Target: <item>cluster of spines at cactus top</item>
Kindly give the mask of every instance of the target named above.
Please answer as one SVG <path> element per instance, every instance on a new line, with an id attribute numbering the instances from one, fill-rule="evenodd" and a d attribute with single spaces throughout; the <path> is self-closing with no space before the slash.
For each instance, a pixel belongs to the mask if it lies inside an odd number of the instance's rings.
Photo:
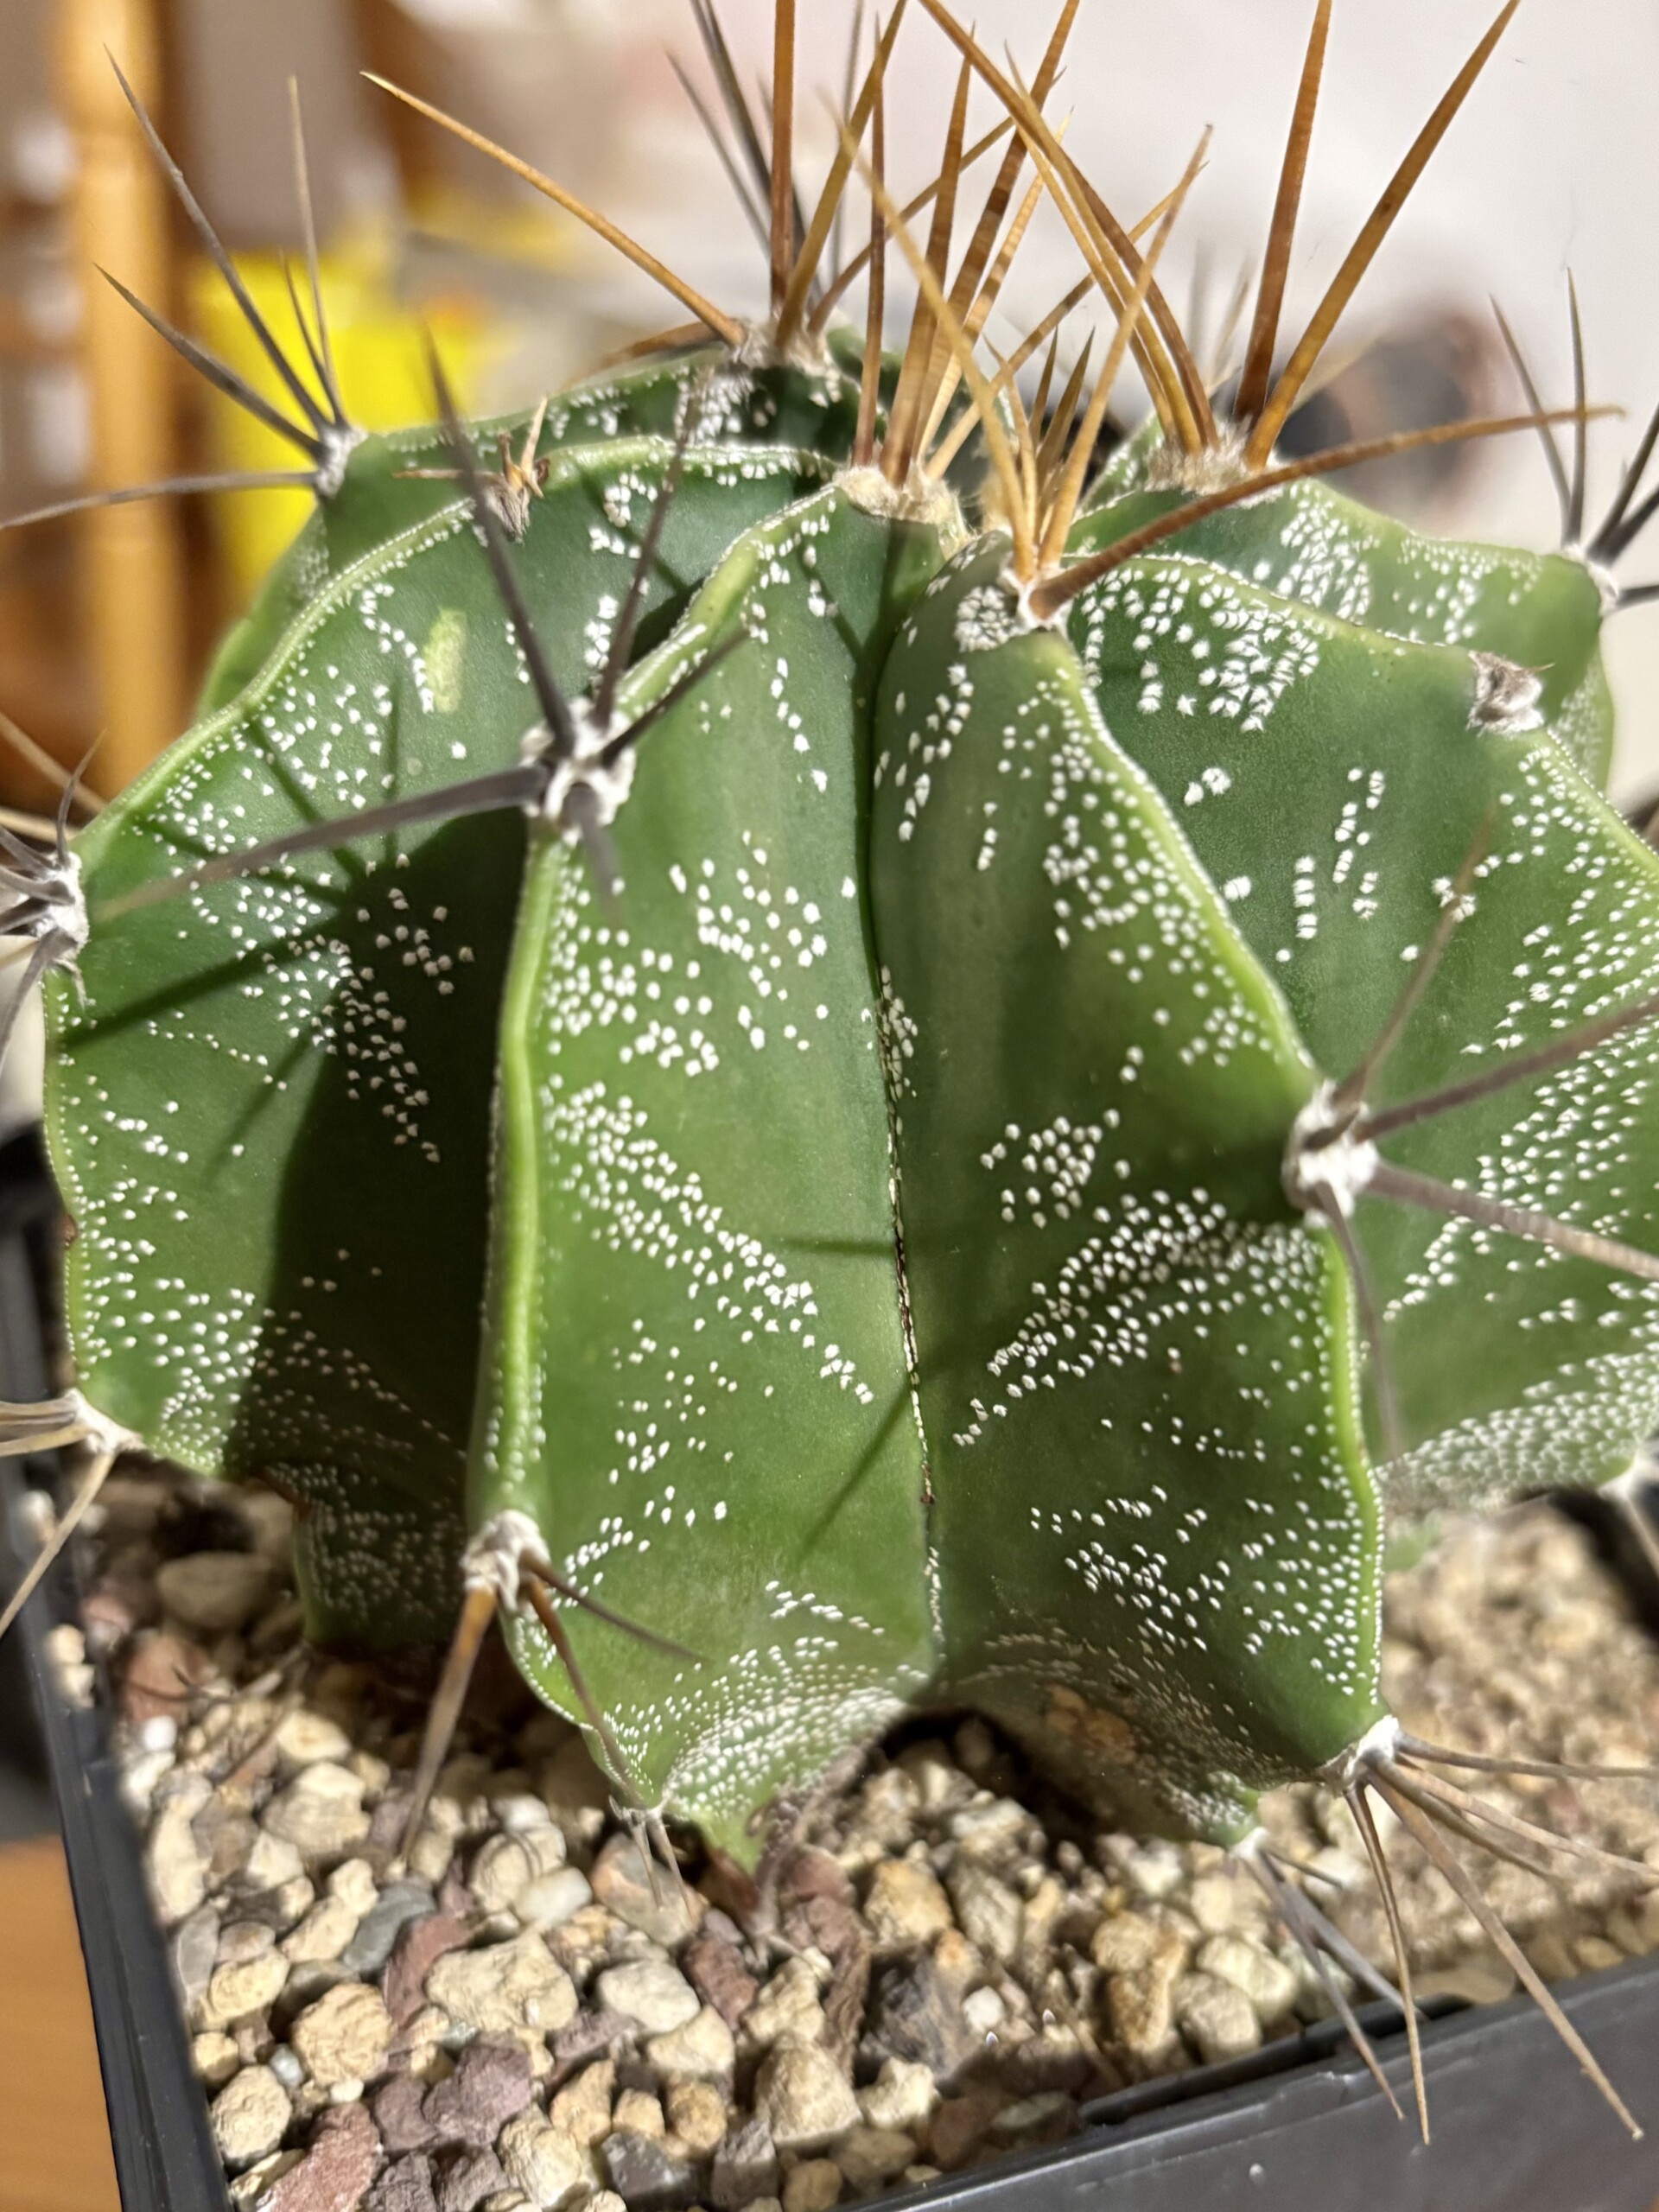
<path id="1" fill-rule="evenodd" d="M 1584 543 L 1582 368 L 1574 404 L 1281 463 L 1277 438 L 1365 267 L 1515 13 L 1509 1 L 1417 140 L 1286 365 L 1273 369 L 1332 7 L 1319 1 L 1245 360 L 1201 368 L 1156 281 L 1201 157 L 1135 229 L 1118 219 L 1046 115 L 1078 1 L 1068 0 L 1029 89 L 928 0 L 961 65 L 940 174 L 907 209 L 887 192 L 885 86 L 903 0 L 852 85 L 830 175 L 807 213 L 791 179 L 795 7 L 778 0 L 769 156 L 709 6 L 698 10 L 737 142 L 724 156 L 768 248 L 768 315 L 730 316 L 552 182 L 431 109 L 652 270 L 694 322 L 518 420 L 367 440 L 346 416 L 314 278 L 303 365 L 281 364 L 318 511 L 216 665 L 200 722 L 76 840 L 5 845 L 12 921 L 52 977 L 48 1135 L 76 1237 L 67 1264 L 77 1392 L 16 1417 L 15 1449 L 86 1435 L 100 1470 L 129 1445 L 293 1495 L 312 1632 L 381 1646 L 456 1632 L 415 1795 L 416 1819 L 481 1637 L 498 1614 L 526 1676 L 584 1726 L 626 1800 L 753 1864 L 773 1810 L 918 1706 L 982 1710 L 1083 1797 L 1153 1826 L 1239 1844 L 1281 1901 L 1282 1875 L 1250 1837 L 1260 1789 L 1313 1776 L 1347 1793 L 1369 1845 L 1378 1798 L 1465 1882 L 1439 1831 L 1504 1847 L 1503 1826 L 1385 1713 L 1376 1678 L 1383 1534 L 1429 1503 L 1620 1478 L 1659 1412 L 1658 862 L 1603 801 L 1611 712 L 1598 652 L 1611 559 L 1639 528 L 1650 433 L 1601 533 Z M 1559 556 L 1419 537 L 1317 480 L 1356 457 L 1565 419 L 1580 448 Z M 1076 239 L 1083 279 L 1014 353 L 989 357 L 985 333 L 1026 226 L 1046 198 Z M 1153 402 L 1148 429 L 1093 471 L 1120 372 L 1133 362 Z M 827 269 L 855 173 L 871 203 L 869 246 Z M 893 253 L 916 293 L 901 352 L 881 346 Z M 1088 297 L 1103 325 L 1063 377 L 1062 334 Z M 994 181 L 958 247 L 970 167 L 994 153 Z M 867 282 L 862 336 L 832 320 L 851 270 Z M 1300 1896 L 1282 1908 L 1315 1948 L 1341 1942 Z M 974 80 L 998 102 L 997 128 L 969 145 Z"/>

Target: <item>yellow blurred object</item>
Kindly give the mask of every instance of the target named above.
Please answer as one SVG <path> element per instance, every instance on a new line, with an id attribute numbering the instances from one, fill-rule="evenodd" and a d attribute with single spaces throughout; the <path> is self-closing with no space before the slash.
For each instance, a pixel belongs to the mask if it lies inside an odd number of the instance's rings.
<path id="1" fill-rule="evenodd" d="M 417 314 L 399 299 L 391 282 L 391 236 L 379 231 L 345 239 L 321 258 L 321 286 L 334 362 L 348 417 L 364 429 L 386 430 L 432 420 L 434 410 L 423 334 L 429 329 L 462 410 L 475 411 L 491 370 L 511 351 L 512 333 L 480 301 L 465 296 L 428 302 Z M 311 512 L 311 493 L 297 489 L 224 493 L 214 498 L 214 513 L 238 605 L 243 606 Z M 208 347 L 287 414 L 294 404 L 216 271 L 204 261 L 190 270 L 191 325 Z M 227 470 L 266 471 L 304 467 L 301 452 L 216 392 L 209 398 L 212 466 Z M 238 270 L 281 347 L 296 365 L 307 356 L 280 258 L 272 253 L 238 256 Z M 295 268 L 296 283 L 308 297 L 302 269 Z"/>

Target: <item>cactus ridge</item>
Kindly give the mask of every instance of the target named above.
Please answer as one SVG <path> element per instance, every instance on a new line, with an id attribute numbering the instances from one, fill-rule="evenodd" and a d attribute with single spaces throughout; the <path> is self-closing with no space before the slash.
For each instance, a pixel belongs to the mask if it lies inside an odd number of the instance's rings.
<path id="1" fill-rule="evenodd" d="M 696 322 L 515 417 L 461 424 L 434 362 L 438 426 L 365 439 L 346 421 L 312 270 L 302 362 L 279 368 L 319 504 L 213 669 L 198 726 L 74 839 L 0 837 L 0 895 L 50 990 L 49 1143 L 78 1236 L 67 1263 L 76 1395 L 3 1414 L 0 1449 L 83 1437 L 94 1459 L 71 1518 L 133 1439 L 203 1473 L 272 1480 L 293 1496 L 309 1631 L 377 1646 L 454 1634 L 414 1786 L 413 1832 L 493 1619 L 541 1695 L 575 1719 L 658 1848 L 669 1817 L 753 1866 L 766 1818 L 909 1709 L 970 1707 L 993 1716 L 1078 1796 L 1152 1827 L 1234 1845 L 1311 1957 L 1383 1988 L 1255 1830 L 1256 1794 L 1291 1777 L 1345 1793 L 1385 1897 L 1422 2113 L 1409 1970 L 1373 1809 L 1384 1804 L 1441 1867 L 1625 2120 L 1630 2116 L 1446 1845 L 1446 1835 L 1530 1862 L 1563 1840 L 1498 1814 L 1387 1713 L 1377 1681 L 1383 1539 L 1432 1505 L 1624 1478 L 1659 1414 L 1658 860 L 1602 799 L 1612 728 L 1600 626 L 1646 593 L 1606 577 L 1650 515 L 1651 427 L 1598 530 L 1586 524 L 1586 389 L 1575 299 L 1573 404 L 1522 415 L 1400 435 L 1386 448 L 1539 427 L 1563 489 L 1563 549 L 1548 556 L 1426 538 L 1318 481 L 1378 444 L 1280 462 L 1274 447 L 1345 304 L 1515 12 L 1508 0 L 1412 148 L 1281 372 L 1271 373 L 1332 11 L 1318 4 L 1241 378 L 1217 396 L 1156 278 L 1203 155 L 1135 231 L 1121 223 L 1044 116 L 1077 8 L 1067 0 L 1027 92 L 935 0 L 922 4 L 960 57 L 943 163 L 928 193 L 900 207 L 886 182 L 884 86 L 905 9 L 880 33 L 818 194 L 793 176 L 794 6 L 778 0 L 770 133 L 747 105 L 712 6 L 695 1 L 733 143 L 704 116 L 766 253 L 767 317 L 728 314 L 552 181 L 405 93 L 647 267 Z M 1005 360 L 978 358 L 1018 244 L 1045 196 L 1061 213 L 1088 274 Z M 1119 370 L 1132 362 L 1152 401 L 1149 426 L 1090 478 Z M 888 250 L 916 280 L 906 342 L 882 351 Z M 1089 289 L 1105 321 L 1062 379 L 1058 333 Z M 854 170 L 871 199 L 871 245 L 834 267 Z M 958 248 L 966 175 L 1000 144 L 997 170 Z M 830 319 L 860 267 L 872 297 L 863 338 Z M 141 111 L 138 118 L 230 283 L 238 282 Z M 1004 113 L 970 139 L 976 77 Z M 1032 404 L 1015 378 L 1048 343 Z"/>

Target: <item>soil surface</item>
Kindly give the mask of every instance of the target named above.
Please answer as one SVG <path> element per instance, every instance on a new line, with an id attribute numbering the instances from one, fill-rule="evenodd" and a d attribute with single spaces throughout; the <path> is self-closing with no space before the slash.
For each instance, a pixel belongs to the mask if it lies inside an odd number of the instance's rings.
<path id="1" fill-rule="evenodd" d="M 573 1728 L 531 1703 L 499 1650 L 482 1670 L 452 1757 L 406 1861 L 397 1858 L 428 1685 L 417 1674 L 328 1658 L 301 1643 L 282 1502 L 152 1474 L 111 1479 L 99 1510 L 85 1629 L 54 1632 L 60 1673 L 86 1699 L 100 1668 L 115 1685 L 125 1779 L 234 2201 L 280 2212 L 505 2212 L 523 2205 L 615 2212 L 817 2212 L 1068 2136 L 1090 2100 L 1128 2084 L 1244 2055 L 1332 2012 L 1331 1996 L 1249 1869 L 1221 1853 L 1102 1831 L 1045 1788 L 983 1722 L 907 1732 L 807 1815 L 760 1895 L 686 1849 L 683 1885 L 650 1866 Z M 1414 1735 L 1478 1753 L 1659 1770 L 1659 1652 L 1582 1530 L 1541 1504 L 1449 1528 L 1435 1550 L 1388 1586 L 1385 1683 L 1395 1710 Z M 1659 1948 L 1659 1891 L 1586 1858 L 1552 1857 L 1549 1875 L 1454 1846 L 1543 1977 L 1556 1980 Z M 1263 1821 L 1275 1847 L 1308 1870 L 1307 1892 L 1358 1950 L 1392 1973 L 1388 1926 L 1352 1816 L 1341 1800 L 1301 1787 L 1268 1800 Z M 1488 2001 L 1513 1993 L 1514 1973 L 1386 1813 L 1383 1840 L 1408 1928 L 1419 1993 Z M 1442 1777 L 1562 1836 L 1659 1864 L 1659 1788 L 1443 1769 Z"/>

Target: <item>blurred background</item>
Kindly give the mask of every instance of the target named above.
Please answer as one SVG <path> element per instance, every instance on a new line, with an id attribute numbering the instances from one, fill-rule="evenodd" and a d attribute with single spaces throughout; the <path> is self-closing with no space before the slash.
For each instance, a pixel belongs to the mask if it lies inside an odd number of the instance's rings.
<path id="1" fill-rule="evenodd" d="M 0 518 L 94 487 L 289 459 L 181 365 L 95 273 L 100 265 L 256 378 L 267 374 L 151 164 L 105 58 L 122 61 L 262 302 L 284 315 L 281 256 L 300 245 L 287 84 L 300 86 L 333 325 L 354 419 L 383 428 L 426 413 L 418 332 L 429 324 L 465 399 L 478 409 L 526 404 L 678 312 L 617 257 L 516 181 L 394 105 L 359 74 L 373 67 L 472 122 L 612 213 L 728 309 L 761 304 L 762 261 L 671 60 L 714 103 L 688 0 L 0 0 L 8 67 L 0 86 Z M 1528 0 L 1363 288 L 1342 337 L 1342 370 L 1297 433 L 1304 445 L 1520 403 L 1487 303 L 1502 299 L 1553 403 L 1570 397 L 1565 274 L 1575 270 L 1584 306 L 1592 396 L 1630 410 L 1593 430 L 1594 482 L 1604 498 L 1659 384 L 1659 303 L 1645 280 L 1659 209 L 1649 102 L 1659 73 L 1659 11 L 1649 0 Z M 155 502 L 0 533 L 0 707 L 63 762 L 99 744 L 91 778 L 107 792 L 183 728 L 207 649 L 305 512 L 299 493 L 248 493 Z M 1262 241 L 1312 0 L 1166 0 L 1156 10 L 1084 0 L 1056 106 L 1073 112 L 1069 146 L 1126 218 L 1168 190 L 1205 123 L 1217 138 L 1166 265 L 1167 290 L 1216 344 Z M 1374 0 L 1338 8 L 1287 320 L 1311 308 L 1404 148 L 1485 24 L 1491 0 Z M 1531 437 L 1402 463 L 1363 488 L 1427 525 L 1552 545 L 1559 529 L 1542 456 Z M 917 7 L 903 29 L 888 142 L 899 186 L 918 188 L 938 159 L 955 71 L 945 41 Z M 1612 654 L 1624 721 L 1617 790 L 1629 800 L 1659 785 L 1659 609 L 1615 625 Z M 831 143 L 821 90 L 840 96 L 855 0 L 801 0 L 800 169 L 810 187 Z M 1075 264 L 1059 223 L 1039 219 L 989 335 L 1005 347 L 1067 287 Z M 1047 25 L 1023 0 L 978 0 L 981 37 L 1033 67 Z M 771 0 L 724 0 L 724 24 L 750 84 L 769 61 Z M 0 804 L 39 807 L 48 784 L 13 757 L 0 762 Z"/>

